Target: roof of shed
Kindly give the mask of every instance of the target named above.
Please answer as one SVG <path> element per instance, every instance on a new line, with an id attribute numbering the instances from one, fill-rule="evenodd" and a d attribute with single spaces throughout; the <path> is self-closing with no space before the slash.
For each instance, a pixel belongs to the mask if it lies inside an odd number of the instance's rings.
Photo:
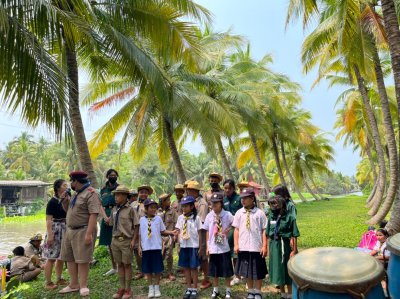
<path id="1" fill-rule="evenodd" d="M 31 187 L 48 186 L 52 184 L 46 182 L 35 180 L 26 180 L 22 181 L 12 180 L 0 180 L 0 187 Z"/>

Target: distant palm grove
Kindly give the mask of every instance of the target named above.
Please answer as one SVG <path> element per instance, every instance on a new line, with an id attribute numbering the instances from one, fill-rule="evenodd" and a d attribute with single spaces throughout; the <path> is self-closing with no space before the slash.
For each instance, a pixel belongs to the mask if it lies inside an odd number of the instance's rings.
<path id="1" fill-rule="evenodd" d="M 126 175 L 127 184 L 134 185 L 144 181 L 164 191 L 177 182 L 181 183 L 193 177 L 202 182 L 209 170 L 220 170 L 226 178 L 256 180 L 266 188 L 279 183 L 287 185 L 302 198 L 301 191 L 311 193 L 317 200 L 322 197 L 317 193 L 328 192 L 329 178 L 337 183 L 338 189 L 330 194 L 354 190 L 354 181 L 330 171 L 329 164 L 334 158 L 333 148 L 326 134 L 311 123 L 311 114 L 301 108 L 301 86 L 290 80 L 289 75 L 272 71 L 273 59 L 267 52 L 261 60 L 253 60 L 250 45 L 245 38 L 232 32 L 217 32 L 212 29 L 212 15 L 207 9 L 189 0 L 110 0 L 96 1 L 74 0 L 43 1 L 29 0 L 0 0 L 0 101 L 6 111 L 20 113 L 24 122 L 31 126 L 46 125 L 61 142 L 55 146 L 43 140 L 33 141 L 29 135 L 23 134 L 10 143 L 1 154 L 0 176 L 14 179 L 35 178 L 51 179 L 64 175 L 69 169 L 80 168 L 88 172 L 93 185 L 99 186 L 107 167 L 116 167 Z M 332 86 L 343 85 L 343 92 L 337 100 L 337 138 L 358 150 L 362 158 L 356 176 L 357 182 L 368 194 L 370 224 L 376 224 L 391 213 L 388 228 L 391 233 L 400 231 L 399 154 L 400 64 L 400 29 L 394 0 L 371 1 L 355 0 L 343 1 L 289 0 L 286 24 L 301 22 L 307 32 L 301 51 L 301 58 L 305 73 L 317 68 L 316 84 L 325 79 Z M 102 117 L 103 112 L 113 110 L 114 115 L 87 140 L 79 108 L 86 105 L 93 117 Z M 195 156 L 182 149 L 183 144 L 193 138 L 202 142 L 207 153 Z M 84 86 L 77 84 L 81 70 L 90 76 L 90 83 Z M 387 82 L 393 82 L 395 86 L 386 86 Z"/>

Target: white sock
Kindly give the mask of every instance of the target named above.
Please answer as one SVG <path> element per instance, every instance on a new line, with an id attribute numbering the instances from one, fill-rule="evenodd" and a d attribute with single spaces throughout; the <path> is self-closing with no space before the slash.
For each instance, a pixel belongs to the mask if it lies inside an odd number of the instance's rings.
<path id="1" fill-rule="evenodd" d="M 214 287 L 213 290 L 214 292 L 218 293 L 219 292 L 219 288 L 218 287 Z"/>
<path id="2" fill-rule="evenodd" d="M 250 289 L 249 287 L 248 292 L 249 293 L 254 293 L 255 289 Z"/>
<path id="3" fill-rule="evenodd" d="M 155 291 L 159 291 L 159 285 L 154 285 L 154 289 Z"/>
<path id="4" fill-rule="evenodd" d="M 261 290 L 257 289 L 254 289 L 254 293 L 257 294 L 261 294 Z"/>

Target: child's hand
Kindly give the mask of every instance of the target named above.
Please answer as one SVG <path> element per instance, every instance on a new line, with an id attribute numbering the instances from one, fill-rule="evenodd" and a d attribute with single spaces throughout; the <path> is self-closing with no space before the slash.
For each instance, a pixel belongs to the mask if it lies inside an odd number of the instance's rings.
<path id="1" fill-rule="evenodd" d="M 138 252 L 139 256 L 142 257 L 142 250 L 140 246 L 139 245 Z"/>
<path id="2" fill-rule="evenodd" d="M 290 254 L 290 258 L 294 257 L 295 256 L 297 252 L 295 251 L 291 251 Z"/>
<path id="3" fill-rule="evenodd" d="M 209 255 L 209 250 L 207 245 L 206 254 L 208 257 Z"/>
<path id="4" fill-rule="evenodd" d="M 238 254 L 239 250 L 239 246 L 238 245 L 234 245 L 234 253 L 237 254 Z"/>
<path id="5" fill-rule="evenodd" d="M 130 243 L 130 247 L 131 251 L 135 246 L 135 242 L 133 238 Z"/>
<path id="6" fill-rule="evenodd" d="M 260 253 L 263 258 L 265 258 L 268 254 L 268 248 L 264 247 L 262 248 Z"/>

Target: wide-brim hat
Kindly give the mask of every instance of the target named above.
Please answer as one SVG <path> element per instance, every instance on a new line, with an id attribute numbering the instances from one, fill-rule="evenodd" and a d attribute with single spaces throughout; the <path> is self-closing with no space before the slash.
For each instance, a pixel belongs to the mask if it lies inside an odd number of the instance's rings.
<path id="1" fill-rule="evenodd" d="M 240 198 L 250 197 L 254 197 L 255 195 L 254 189 L 250 187 L 247 187 L 243 189 L 242 190 L 240 193 Z"/>
<path id="2" fill-rule="evenodd" d="M 184 197 L 183 197 L 180 203 L 180 205 L 183 205 L 193 203 L 195 202 L 195 198 L 191 196 L 186 196 Z"/>
<path id="3" fill-rule="evenodd" d="M 127 187 L 123 185 L 118 185 L 116 189 L 112 191 L 112 194 L 120 193 L 127 194 L 127 195 L 131 194 L 131 190 Z"/>
<path id="4" fill-rule="evenodd" d="M 142 190 L 144 189 L 148 190 L 150 196 L 154 191 L 153 188 L 149 187 L 151 186 L 145 185 L 141 185 L 143 186 L 139 186 L 137 189 L 139 193 L 141 189 Z"/>
<path id="5" fill-rule="evenodd" d="M 241 181 L 241 182 L 236 185 L 240 188 L 247 187 L 249 187 L 250 186 L 248 181 Z"/>
<path id="6" fill-rule="evenodd" d="M 150 198 L 149 198 L 145 200 L 143 204 L 145 205 L 143 206 L 148 206 L 154 204 L 158 205 L 157 202 Z"/>
<path id="7" fill-rule="evenodd" d="M 185 188 L 183 184 L 177 184 L 176 186 L 175 184 L 174 190 L 184 190 Z"/>
<path id="8" fill-rule="evenodd" d="M 222 192 L 216 192 L 212 194 L 211 197 L 211 202 L 222 202 L 224 199 L 224 193 Z"/>
<path id="9" fill-rule="evenodd" d="M 131 189 L 130 191 L 130 195 L 134 196 L 132 195 L 138 195 L 138 191 L 134 189 Z"/>
<path id="10" fill-rule="evenodd" d="M 208 177 L 211 178 L 211 177 L 215 177 L 219 179 L 221 181 L 223 180 L 223 176 L 218 173 L 214 172 L 212 173 L 210 173 Z"/>
<path id="11" fill-rule="evenodd" d="M 189 181 L 186 187 L 186 189 L 190 189 L 200 191 L 201 189 L 200 184 L 196 181 Z"/>
<path id="12" fill-rule="evenodd" d="M 71 179 L 84 179 L 88 177 L 88 173 L 78 170 L 80 171 L 72 171 L 69 175 Z"/>
<path id="13" fill-rule="evenodd" d="M 37 233 L 33 235 L 30 239 L 32 241 L 42 241 L 43 239 L 42 235 L 41 233 Z"/>
<path id="14" fill-rule="evenodd" d="M 165 192 L 164 194 L 162 194 L 158 197 L 160 201 L 166 200 L 166 199 L 170 198 L 172 194 L 170 193 L 166 194 Z"/>

